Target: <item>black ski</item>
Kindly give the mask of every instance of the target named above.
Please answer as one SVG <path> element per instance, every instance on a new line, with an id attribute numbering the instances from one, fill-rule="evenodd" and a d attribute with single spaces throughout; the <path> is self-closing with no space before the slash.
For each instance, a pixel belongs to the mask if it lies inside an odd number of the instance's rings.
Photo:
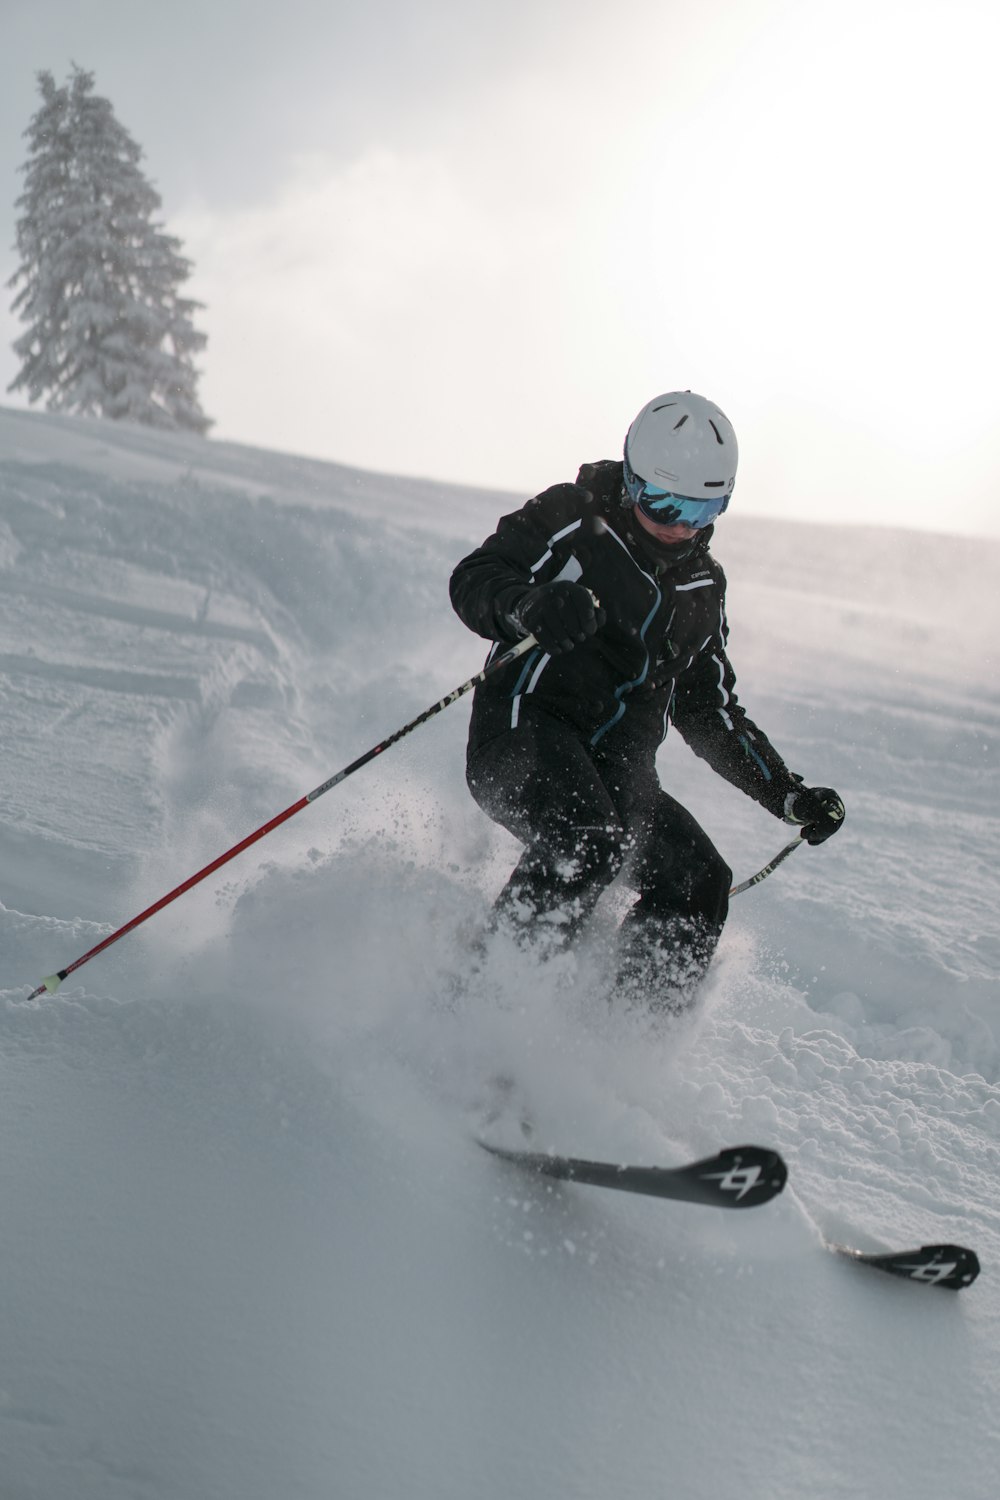
<path id="1" fill-rule="evenodd" d="M 781 1192 L 788 1176 L 785 1163 L 775 1151 L 751 1145 L 723 1149 L 717 1155 L 677 1168 L 629 1166 L 499 1147 L 480 1139 L 479 1144 L 495 1156 L 543 1176 L 622 1191 L 727 1208 L 748 1208 L 764 1204 Z"/>
<path id="2" fill-rule="evenodd" d="M 640 1167 L 501 1147 L 480 1139 L 479 1144 L 493 1155 L 536 1174 L 550 1178 L 662 1198 L 730 1208 L 747 1208 L 764 1204 L 783 1191 L 788 1171 L 779 1153 L 753 1145 L 722 1149 L 717 1155 L 678 1168 Z M 925 1285 L 960 1290 L 974 1283 L 981 1266 L 974 1250 L 950 1244 L 927 1245 L 905 1252 L 867 1252 L 826 1240 L 825 1249 L 858 1263 Z"/>
<path id="3" fill-rule="evenodd" d="M 923 1246 L 916 1250 L 896 1252 L 864 1252 L 839 1244 L 827 1242 L 827 1248 L 854 1261 L 922 1284 L 959 1290 L 971 1285 L 979 1274 L 980 1265 L 976 1252 L 960 1246 L 945 1244 Z"/>

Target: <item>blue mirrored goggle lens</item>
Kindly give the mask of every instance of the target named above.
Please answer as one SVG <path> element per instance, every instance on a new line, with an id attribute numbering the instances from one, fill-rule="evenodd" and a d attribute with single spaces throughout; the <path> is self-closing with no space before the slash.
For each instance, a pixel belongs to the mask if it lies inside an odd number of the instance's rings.
<path id="1" fill-rule="evenodd" d="M 671 525 L 680 523 L 695 529 L 703 529 L 713 523 L 728 507 L 729 496 L 700 499 L 679 495 L 645 485 L 637 498 L 639 509 L 647 518 L 660 525 Z"/>

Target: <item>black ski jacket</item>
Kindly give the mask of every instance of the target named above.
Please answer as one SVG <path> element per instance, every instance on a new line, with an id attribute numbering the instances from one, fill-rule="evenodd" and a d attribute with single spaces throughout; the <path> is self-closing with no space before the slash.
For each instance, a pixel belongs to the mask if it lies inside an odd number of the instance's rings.
<path id="1" fill-rule="evenodd" d="M 456 566 L 449 585 L 453 607 L 468 628 L 495 643 L 487 661 L 521 635 L 509 615 L 530 587 L 558 579 L 578 581 L 590 589 L 606 613 L 606 623 L 586 643 L 554 658 L 536 648 L 479 686 L 474 695 L 469 744 L 470 756 L 489 740 L 516 727 L 523 713 L 544 713 L 568 724 L 600 754 L 635 760 L 637 769 L 649 769 L 671 722 L 690 747 L 717 772 L 778 817 L 784 813 L 786 797 L 802 785 L 737 701 L 734 673 L 726 655 L 725 576 L 709 549 L 711 527 L 701 534 L 693 549 L 679 561 L 635 524 L 622 499 L 622 464 L 605 461 L 582 467 L 576 484 L 555 485 L 500 521 L 494 534 Z"/>

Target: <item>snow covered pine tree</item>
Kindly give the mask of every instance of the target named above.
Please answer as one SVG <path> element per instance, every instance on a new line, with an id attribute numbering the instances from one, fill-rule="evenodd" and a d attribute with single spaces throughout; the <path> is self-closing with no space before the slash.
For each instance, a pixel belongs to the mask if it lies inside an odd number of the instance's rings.
<path id="1" fill-rule="evenodd" d="M 29 327 L 13 346 L 23 366 L 8 390 L 25 390 L 31 403 L 45 397 L 50 410 L 135 422 L 163 429 L 205 433 L 212 424 L 199 405 L 193 356 L 205 346 L 207 337 L 194 329 L 191 317 L 200 304 L 177 294 L 192 264 L 179 253 L 181 242 L 152 220 L 162 201 L 139 168 L 142 150 L 117 120 L 109 101 L 93 94 L 94 75 L 75 66 L 70 81 L 60 88 L 45 70 L 38 75 L 42 103 L 25 132 L 29 145 L 16 242 L 22 263 L 7 285 L 23 284 L 11 307 Z"/>

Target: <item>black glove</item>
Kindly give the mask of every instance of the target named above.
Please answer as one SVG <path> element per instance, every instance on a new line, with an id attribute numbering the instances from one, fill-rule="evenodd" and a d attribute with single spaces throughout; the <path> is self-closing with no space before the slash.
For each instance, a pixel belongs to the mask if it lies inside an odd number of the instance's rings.
<path id="1" fill-rule="evenodd" d="M 845 815 L 844 803 L 833 789 L 823 787 L 809 788 L 804 787 L 785 798 L 784 821 L 802 826 L 802 838 L 811 845 L 818 845 L 835 833 L 842 825 Z"/>
<path id="2" fill-rule="evenodd" d="M 524 634 L 532 634 L 545 652 L 556 655 L 572 650 L 576 644 L 584 643 L 604 623 L 605 615 L 588 589 L 579 583 L 558 580 L 529 589 L 515 605 L 510 617 L 516 628 Z"/>

